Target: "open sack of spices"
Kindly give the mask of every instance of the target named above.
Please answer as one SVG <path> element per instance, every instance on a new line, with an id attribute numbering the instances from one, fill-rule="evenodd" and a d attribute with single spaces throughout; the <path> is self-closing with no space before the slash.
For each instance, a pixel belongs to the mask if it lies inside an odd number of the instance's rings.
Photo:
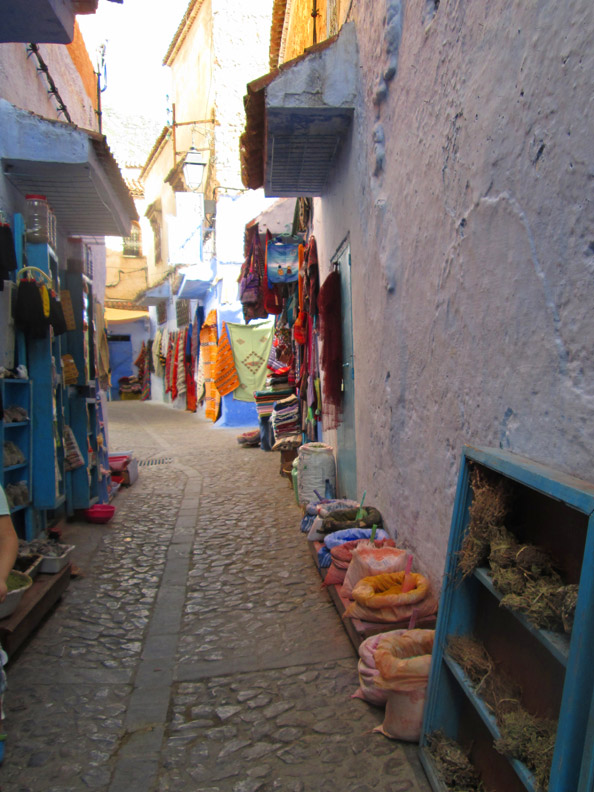
<path id="1" fill-rule="evenodd" d="M 346 608 L 343 618 L 354 618 L 366 621 L 392 624 L 408 621 L 414 614 L 418 620 L 433 615 L 437 612 L 437 601 L 431 593 L 428 579 L 420 574 L 405 570 L 399 572 L 377 575 L 363 578 L 354 587 L 351 595 L 354 601 Z"/>
<path id="2" fill-rule="evenodd" d="M 395 541 L 386 534 L 384 539 L 385 532 L 381 531 L 382 536 L 378 537 L 376 531 L 376 537 L 373 541 L 369 537 L 352 539 L 336 545 L 327 544 L 340 534 L 351 534 L 347 531 L 328 535 L 324 541 L 324 547 L 318 552 L 318 563 L 320 567 L 328 565 L 321 562 L 321 554 L 325 553 L 324 560 L 328 557 L 329 567 L 324 580 L 324 585 L 342 585 L 344 581 L 352 559 L 354 550 L 360 546 L 365 546 L 377 548 L 395 548 Z M 372 533 L 365 529 L 358 529 L 370 534 Z"/>
<path id="3" fill-rule="evenodd" d="M 572 628 L 578 594 L 578 585 L 565 582 L 551 555 L 542 547 L 521 541 L 506 525 L 512 525 L 513 491 L 508 481 L 488 476 L 480 468 L 475 468 L 470 476 L 474 499 L 469 508 L 469 526 L 459 554 L 458 566 L 464 577 L 470 576 L 476 568 L 488 566 L 494 585 L 503 596 L 499 605 L 521 613 L 537 628 L 570 633 Z"/>
<path id="4" fill-rule="evenodd" d="M 408 630 L 395 630 L 372 636 L 364 641 L 359 648 L 360 661 L 358 666 L 360 686 L 354 696 L 377 706 L 385 707 L 384 723 L 374 730 L 394 739 L 416 741 L 420 738 L 426 693 L 435 633 L 435 630 L 412 629 Z"/>

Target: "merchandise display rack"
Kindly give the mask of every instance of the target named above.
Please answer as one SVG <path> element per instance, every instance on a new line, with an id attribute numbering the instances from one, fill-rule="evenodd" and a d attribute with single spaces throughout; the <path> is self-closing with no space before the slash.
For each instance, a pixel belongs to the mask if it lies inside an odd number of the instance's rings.
<path id="1" fill-rule="evenodd" d="M 0 382 L 0 392 L 2 396 L 2 403 L 5 410 L 13 405 L 25 409 L 28 418 L 19 421 L 7 422 L 6 418 L 0 422 L 0 443 L 3 450 L 5 442 L 12 442 L 19 448 L 23 455 L 24 461 L 14 465 L 4 466 L 4 459 L 0 458 L 1 481 L 4 488 L 9 484 L 15 484 L 22 481 L 26 483 L 30 497 L 26 504 L 15 505 L 11 510 L 12 519 L 21 538 L 29 540 L 33 537 L 33 525 L 31 508 L 32 484 L 31 466 L 32 450 L 31 415 L 32 414 L 31 383 L 29 379 L 16 379 L 2 378 Z"/>
<path id="2" fill-rule="evenodd" d="M 589 741 L 593 743 L 594 717 L 589 714 L 594 686 L 594 624 L 591 615 L 594 598 L 594 577 L 590 563 L 594 553 L 594 485 L 501 449 L 464 447 L 452 522 L 420 748 L 422 762 L 434 791 L 446 792 L 429 750 L 432 735 L 439 732 L 461 744 L 489 790 L 511 792 L 535 791 L 539 788 L 532 773 L 521 761 L 495 751 L 494 742 L 500 735 L 495 718 L 460 666 L 448 653 L 449 636 L 468 636 L 480 640 L 498 667 L 522 689 L 522 706 L 533 716 L 558 719 L 558 725 L 550 773 L 549 792 L 593 789 L 582 779 L 591 774 L 591 751 L 587 759 L 584 744 L 590 717 Z M 537 628 L 518 612 L 500 606 L 501 597 L 487 568 L 479 568 L 464 579 L 457 563 L 469 522 L 469 510 L 473 497 L 470 475 L 474 466 L 509 484 L 514 495 L 507 528 L 517 535 L 518 541 L 539 546 L 553 558 L 565 583 L 580 584 L 571 636 Z"/>

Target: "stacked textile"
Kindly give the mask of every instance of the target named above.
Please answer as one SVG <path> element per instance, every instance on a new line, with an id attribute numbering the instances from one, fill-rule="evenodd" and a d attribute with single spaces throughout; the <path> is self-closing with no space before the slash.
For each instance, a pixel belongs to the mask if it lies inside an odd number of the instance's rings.
<path id="1" fill-rule="evenodd" d="M 300 420 L 299 399 L 295 394 L 276 402 L 273 410 L 271 419 L 274 432 L 275 440 L 273 450 L 283 450 L 300 447 L 302 441 L 300 428 Z"/>
<path id="2" fill-rule="evenodd" d="M 257 412 L 259 417 L 270 417 L 272 414 L 274 405 L 277 401 L 279 397 L 291 396 L 293 393 L 293 389 L 287 388 L 288 389 L 273 391 L 269 389 L 260 391 L 255 391 L 254 396 Z"/>
<path id="3" fill-rule="evenodd" d="M 266 380 L 266 388 L 275 391 L 281 391 L 285 390 L 293 384 L 289 382 L 289 377 L 291 370 L 291 366 L 285 366 L 275 370 L 268 368 L 268 372 Z"/>
<path id="4" fill-rule="evenodd" d="M 118 388 L 120 394 L 141 394 L 142 390 L 142 386 L 137 376 L 131 376 L 129 377 L 123 377 L 118 380 Z"/>

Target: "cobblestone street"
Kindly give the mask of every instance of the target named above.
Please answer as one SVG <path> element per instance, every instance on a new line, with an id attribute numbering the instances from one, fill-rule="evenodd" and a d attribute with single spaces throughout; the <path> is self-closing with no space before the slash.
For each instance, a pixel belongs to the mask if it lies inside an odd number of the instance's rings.
<path id="1" fill-rule="evenodd" d="M 151 403 L 121 402 L 109 404 L 110 451 L 131 450 L 142 463 L 137 483 L 115 496 L 116 516 L 107 526 L 68 523 L 62 541 L 77 545 L 73 560 L 83 573 L 72 580 L 60 603 L 8 667 L 9 687 L 5 697 L 7 744 L 0 780 L 2 792 L 258 792 L 312 792 L 335 789 L 347 792 L 425 792 L 429 789 L 413 747 L 370 732 L 382 720 L 383 712 L 351 696 L 357 688 L 357 655 L 321 582 L 299 526 L 300 513 L 287 480 L 279 475 L 280 455 L 237 445 L 238 430 L 220 429 L 200 417 Z"/>

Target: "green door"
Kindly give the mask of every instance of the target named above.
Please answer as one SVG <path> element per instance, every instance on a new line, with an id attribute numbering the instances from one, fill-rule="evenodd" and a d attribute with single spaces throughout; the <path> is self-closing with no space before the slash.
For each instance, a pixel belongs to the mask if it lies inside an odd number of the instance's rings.
<path id="1" fill-rule="evenodd" d="M 341 279 L 343 353 L 343 419 L 337 430 L 337 495 L 357 500 L 356 440 L 355 429 L 355 374 L 353 348 L 352 308 L 351 291 L 351 265 L 350 246 L 347 241 L 338 251 L 333 261 L 339 268 Z"/>

